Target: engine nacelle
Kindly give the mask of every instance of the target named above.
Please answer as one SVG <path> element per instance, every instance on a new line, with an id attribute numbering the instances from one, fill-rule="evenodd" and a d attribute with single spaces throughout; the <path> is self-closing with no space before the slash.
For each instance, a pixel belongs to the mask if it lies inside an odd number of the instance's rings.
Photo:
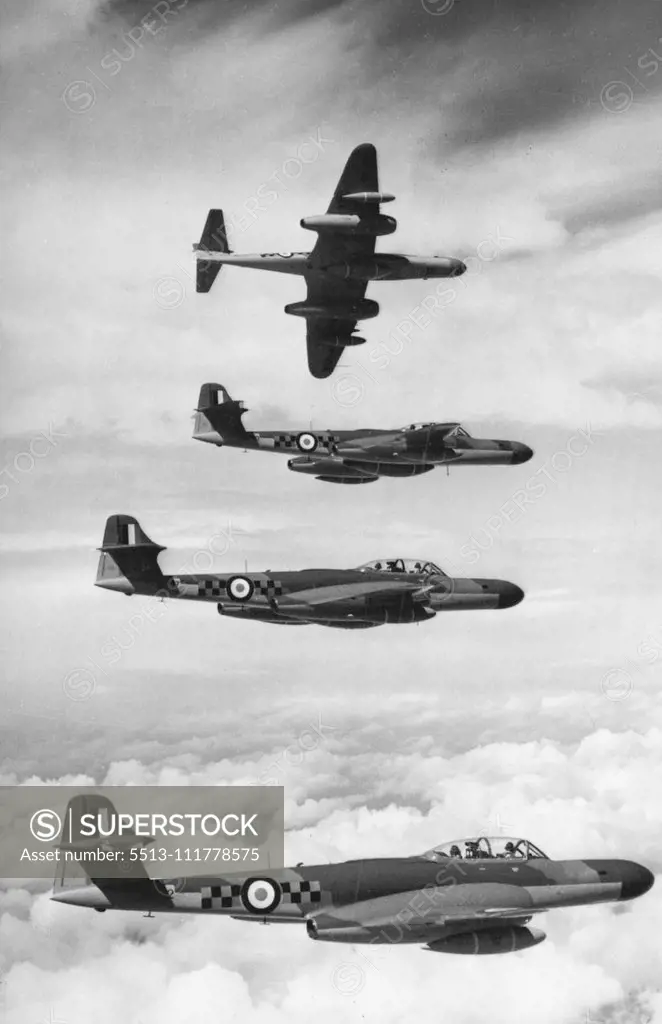
<path id="1" fill-rule="evenodd" d="M 340 304 L 325 304 L 312 302 L 305 300 L 288 304 L 284 307 L 285 313 L 306 318 L 319 319 L 357 321 L 376 317 L 379 312 L 379 305 L 376 301 L 365 298 L 357 301 Z"/>
<path id="2" fill-rule="evenodd" d="M 546 938 L 546 934 L 539 929 L 519 926 L 511 926 L 466 932 L 430 942 L 426 948 L 431 951 L 467 955 L 489 955 L 514 952 L 540 944 Z"/>
<path id="3" fill-rule="evenodd" d="M 325 214 L 305 217 L 300 220 L 300 227 L 320 233 L 331 232 L 342 234 L 365 236 L 381 236 L 393 233 L 397 227 L 397 221 L 392 217 L 382 214 L 362 216 L 355 214 Z"/>
<path id="4" fill-rule="evenodd" d="M 436 616 L 435 612 L 421 602 L 415 602 L 408 598 L 400 596 L 382 600 L 374 603 L 368 598 L 366 599 L 367 613 L 377 621 L 393 624 L 403 624 L 418 623 L 428 621 Z"/>

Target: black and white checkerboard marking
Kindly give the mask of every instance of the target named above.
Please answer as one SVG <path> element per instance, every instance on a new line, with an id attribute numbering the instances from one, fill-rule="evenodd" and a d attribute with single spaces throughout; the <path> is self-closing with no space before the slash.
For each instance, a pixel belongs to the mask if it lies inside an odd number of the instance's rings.
<path id="1" fill-rule="evenodd" d="M 269 580 L 264 580 L 256 581 L 256 588 L 258 592 L 269 600 L 274 598 L 283 594 L 283 586 L 280 581 L 268 579 Z"/>
<path id="2" fill-rule="evenodd" d="M 315 904 L 321 902 L 322 895 L 320 882 L 314 880 L 310 881 L 305 880 L 279 883 L 274 880 L 263 878 L 253 878 L 247 880 L 242 886 L 235 884 L 203 887 L 201 891 L 201 910 L 238 909 L 242 908 L 251 913 L 266 914 L 271 913 L 281 902 L 302 905 L 308 903 Z"/>
<path id="3" fill-rule="evenodd" d="M 301 880 L 302 881 L 285 882 L 281 883 L 281 887 L 283 894 L 283 902 L 287 902 L 299 904 L 310 902 L 311 903 L 319 903 L 321 900 L 321 886 L 319 882 L 314 880 L 309 881 Z"/>
<path id="4" fill-rule="evenodd" d="M 203 887 L 201 891 L 201 906 L 203 910 L 226 909 L 231 909 L 236 906 L 241 892 L 241 886 L 233 884 L 231 885 L 224 885 L 207 887 Z"/>
<path id="5" fill-rule="evenodd" d="M 339 435 L 323 434 L 325 435 L 316 435 L 309 432 L 303 432 L 298 434 L 279 434 L 274 436 L 273 440 L 275 449 L 285 449 L 289 450 L 296 449 L 303 452 L 308 453 L 315 451 L 318 446 L 331 450 L 340 440 Z"/>
<path id="6" fill-rule="evenodd" d="M 231 577 L 230 579 L 216 578 L 210 578 L 199 581 L 198 586 L 198 597 L 219 598 L 229 597 L 234 600 L 244 601 L 250 599 L 254 592 L 271 600 L 283 594 L 283 586 L 280 581 L 269 579 L 250 579 L 246 577 Z M 253 589 L 245 596 L 240 596 L 247 591 L 236 587 L 239 580 L 245 580 Z M 230 587 L 234 587 L 234 593 Z"/>

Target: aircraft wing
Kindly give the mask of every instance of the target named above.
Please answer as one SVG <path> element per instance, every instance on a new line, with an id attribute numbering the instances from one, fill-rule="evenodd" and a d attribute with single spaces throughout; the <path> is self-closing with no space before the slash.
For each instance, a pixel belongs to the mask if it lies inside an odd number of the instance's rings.
<path id="1" fill-rule="evenodd" d="M 327 319 L 309 318 L 307 328 L 308 362 L 311 374 L 318 378 L 326 378 L 333 372 L 356 327 L 356 321 L 335 319 L 331 316 Z M 339 180 L 327 211 L 331 214 L 350 214 L 362 212 L 360 204 L 342 197 L 349 194 L 379 191 L 378 183 L 377 155 L 374 145 L 368 143 L 357 146 L 350 155 Z M 320 233 L 310 256 L 311 267 L 320 270 L 368 258 L 375 254 L 375 235 L 357 236 L 326 231 Z M 364 298 L 367 285 L 365 281 L 326 277 L 323 283 L 316 273 L 306 275 L 309 302 L 324 306 L 342 305 L 347 302 L 359 301 Z"/>
<path id="2" fill-rule="evenodd" d="M 416 592 L 422 596 L 431 588 L 421 586 L 420 582 L 410 583 L 401 580 L 391 582 L 383 580 L 373 580 L 371 581 L 337 584 L 298 591 L 278 599 L 279 610 L 286 614 L 288 600 L 297 604 L 304 603 L 312 607 L 363 597 L 385 597 L 399 594 L 403 595 L 408 594 L 414 597 L 418 596 Z"/>
<path id="3" fill-rule="evenodd" d="M 321 379 L 329 377 L 333 372 L 347 344 L 352 342 L 351 336 L 357 321 L 311 318 L 307 320 L 307 346 L 309 370 L 314 377 Z M 314 298 L 328 301 L 332 290 L 319 288 Z M 313 298 L 311 287 L 309 283 L 308 292 L 309 298 Z M 359 298 L 365 293 L 365 287 L 363 287 Z M 338 282 L 340 286 L 346 282 Z"/>
<path id="4" fill-rule="evenodd" d="M 330 214 L 350 214 L 361 212 L 360 204 L 344 199 L 344 195 L 366 192 L 379 192 L 376 149 L 372 144 L 367 143 L 356 147 L 350 155 L 339 180 L 327 211 Z M 371 257 L 375 252 L 375 235 L 346 235 L 335 234 L 332 230 L 320 234 L 311 255 L 312 262 L 324 265 L 339 263 L 356 258 Z"/>
<path id="5" fill-rule="evenodd" d="M 531 898 L 519 887 L 498 884 L 487 886 L 488 891 L 478 892 L 483 886 L 456 886 L 442 885 L 419 890 L 398 893 L 350 904 L 321 909 L 308 916 L 315 918 L 331 917 L 337 924 L 354 925 L 377 930 L 399 925 L 428 938 L 435 929 L 452 927 L 481 922 L 494 921 L 496 927 L 547 911 L 550 907 L 532 904 Z M 463 898 L 460 894 L 462 889 L 468 890 Z"/>
<path id="6" fill-rule="evenodd" d="M 367 142 L 356 147 L 350 155 L 344 168 L 327 211 L 327 213 L 351 213 L 356 212 L 356 204 L 341 197 L 362 192 L 379 192 L 377 160 L 377 154 L 374 145 Z"/>

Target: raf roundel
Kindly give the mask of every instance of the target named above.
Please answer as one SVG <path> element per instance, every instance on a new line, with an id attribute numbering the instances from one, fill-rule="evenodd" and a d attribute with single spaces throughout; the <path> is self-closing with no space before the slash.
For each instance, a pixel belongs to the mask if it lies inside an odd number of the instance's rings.
<path id="1" fill-rule="evenodd" d="M 227 587 L 228 596 L 235 601 L 241 602 L 249 600 L 253 594 L 254 588 L 252 581 L 245 577 L 241 576 L 235 576 L 228 580 Z"/>
<path id="2" fill-rule="evenodd" d="M 267 914 L 272 912 L 279 904 L 281 900 L 281 889 L 275 881 L 264 878 L 253 878 L 246 881 L 242 887 L 241 900 L 244 907 L 249 913 L 258 914 Z"/>
<path id="3" fill-rule="evenodd" d="M 299 434 L 297 437 L 296 442 L 299 449 L 304 452 L 314 452 L 318 446 L 318 441 L 316 437 L 310 433 L 305 432 Z"/>

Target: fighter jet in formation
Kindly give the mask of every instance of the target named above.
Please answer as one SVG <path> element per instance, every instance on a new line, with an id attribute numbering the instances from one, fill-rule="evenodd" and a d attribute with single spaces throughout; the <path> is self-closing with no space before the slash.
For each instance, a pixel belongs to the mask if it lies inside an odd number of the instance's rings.
<path id="1" fill-rule="evenodd" d="M 376 147 L 367 143 L 354 148 L 345 166 L 326 214 L 304 217 L 300 222 L 300 227 L 317 233 L 317 241 L 311 252 L 291 252 L 239 254 L 230 251 L 222 209 L 210 210 L 199 242 L 193 246 L 197 263 L 196 288 L 198 292 L 209 293 L 222 264 L 303 276 L 307 286 L 307 299 L 285 305 L 285 312 L 307 319 L 308 368 L 314 377 L 325 378 L 332 374 L 345 347 L 362 344 L 366 340 L 354 334 L 358 321 L 375 317 L 379 311 L 378 302 L 365 298 L 368 282 L 454 277 L 466 272 L 466 265 L 457 258 L 375 253 L 376 237 L 393 233 L 398 225 L 395 219 L 380 212 L 380 204 L 394 200 L 393 194 L 379 191 Z"/>
<path id="2" fill-rule="evenodd" d="M 154 843 L 154 836 L 124 839 L 122 856 L 130 859 L 131 878 L 109 878 L 89 860 L 81 863 L 88 877 L 84 883 L 66 877 L 66 866 L 59 869 L 51 898 L 57 902 L 104 911 L 112 909 L 133 911 L 222 915 L 249 922 L 303 924 L 311 940 L 355 944 L 420 944 L 432 952 L 481 955 L 519 951 L 543 942 L 544 931 L 527 926 L 534 916 L 556 908 L 632 900 L 650 890 L 655 878 L 650 871 L 636 862 L 614 859 L 552 860 L 529 840 L 480 837 L 443 844 L 418 855 L 276 869 L 256 874 L 246 870 L 219 875 L 152 879 L 143 865 L 148 856 L 128 852 Z M 87 840 L 86 851 L 96 845 L 112 846 L 112 840 Z"/>
<path id="3" fill-rule="evenodd" d="M 437 466 L 488 465 L 516 465 L 528 461 L 534 454 L 529 447 L 519 442 L 474 438 L 458 423 L 416 423 L 397 429 L 268 431 L 248 432 L 243 425 L 242 416 L 248 411 L 242 401 L 233 401 L 223 385 L 209 383 L 202 386 L 196 411 L 193 438 L 210 444 L 294 455 L 288 462 L 289 469 L 327 482 L 345 484 L 362 484 L 376 481 L 381 477 L 410 477 L 429 472 Z"/>
<path id="4" fill-rule="evenodd" d="M 496 579 L 452 579 L 432 562 L 421 559 L 386 558 L 367 563 L 355 569 L 311 569 L 296 571 L 236 572 L 164 575 L 158 565 L 158 555 L 166 549 L 151 541 L 134 517 L 114 514 L 107 519 L 95 586 L 129 595 L 135 594 L 214 602 L 220 615 L 286 625 L 314 624 L 345 629 L 364 629 L 388 623 L 411 623 L 430 620 L 439 612 L 460 609 L 503 609 L 518 604 L 524 597 L 523 591 L 513 583 Z"/>

